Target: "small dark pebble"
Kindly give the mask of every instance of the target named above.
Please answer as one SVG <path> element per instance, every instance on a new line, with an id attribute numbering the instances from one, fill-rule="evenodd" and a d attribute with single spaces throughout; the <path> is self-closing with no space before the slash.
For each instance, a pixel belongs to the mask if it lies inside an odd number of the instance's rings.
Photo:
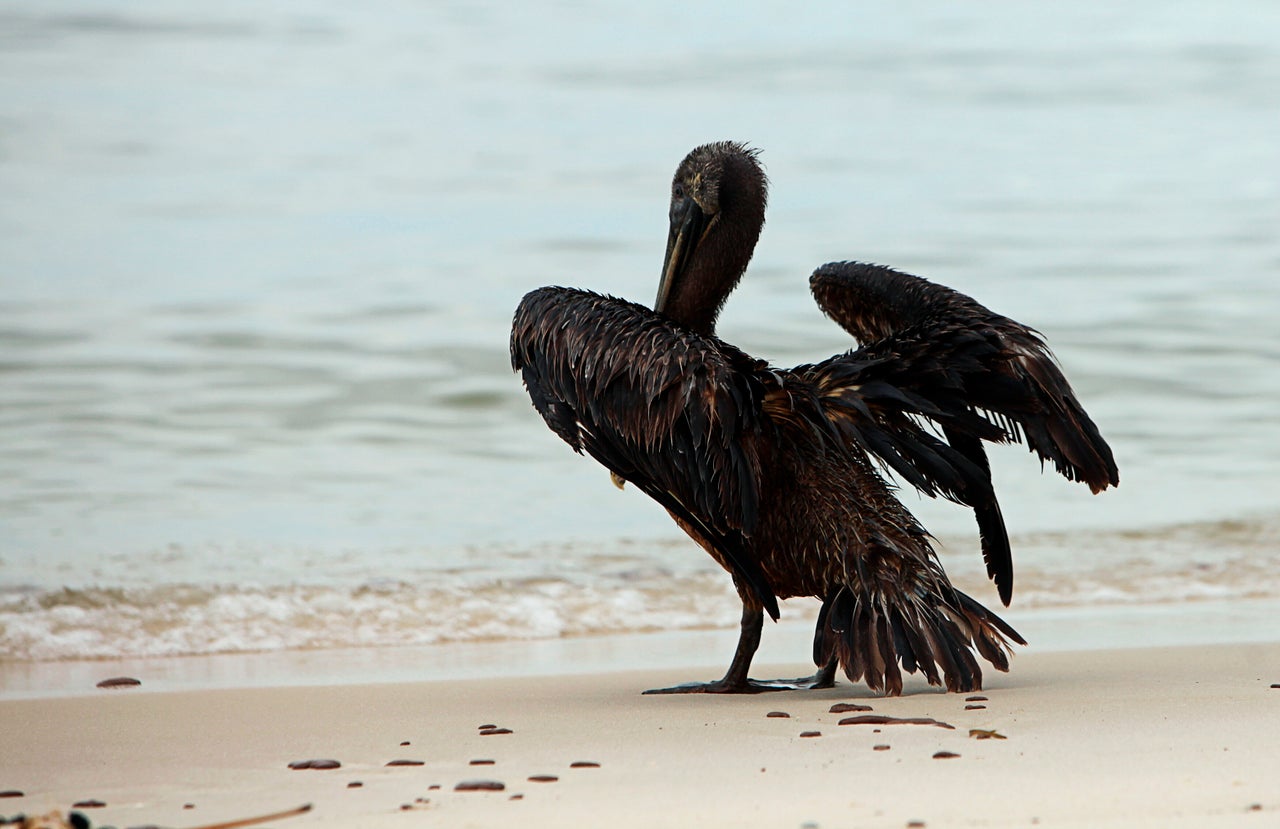
<path id="1" fill-rule="evenodd" d="M 1253 803 L 1248 807 L 1248 811 L 1261 811 L 1263 807 L 1261 803 Z"/>
<path id="2" fill-rule="evenodd" d="M 482 730 L 478 733 L 482 736 L 500 735 L 513 733 L 511 729 L 505 728 L 492 727 L 487 729 Z"/>
<path id="3" fill-rule="evenodd" d="M 873 710 L 871 706 L 852 703 L 838 703 L 830 706 L 829 713 L 865 712 Z"/>
<path id="4" fill-rule="evenodd" d="M 887 744 L 877 744 L 873 746 L 873 750 L 878 751 L 883 751 L 890 750 L 891 746 Z"/>
<path id="5" fill-rule="evenodd" d="M 524 796 L 523 794 L 512 794 L 509 798 L 509 800 L 515 800 L 513 801 L 523 800 Z"/>
<path id="6" fill-rule="evenodd" d="M 1280 689 L 1280 683 L 1274 683 L 1270 685 L 1271 690 L 1272 689 Z"/>
<path id="7" fill-rule="evenodd" d="M 987 696 L 982 695 L 973 695 L 965 698 L 965 702 L 982 702 L 989 701 Z"/>
<path id="8" fill-rule="evenodd" d="M 190 810 L 195 808 L 195 803 L 185 803 L 182 808 L 185 810 Z"/>
<path id="9" fill-rule="evenodd" d="M 541 783 L 554 782 L 558 781 L 558 776 L 552 775 L 534 775 L 527 778 L 529 782 L 537 782 Z"/>
<path id="10" fill-rule="evenodd" d="M 439 790 L 442 787 L 438 784 L 433 784 L 429 786 L 428 785 L 428 790 L 431 791 Z"/>
<path id="11" fill-rule="evenodd" d="M 331 759 L 311 759 L 313 760 L 295 761 L 288 764 L 288 768 L 295 770 L 303 770 L 307 769 L 322 770 L 328 770 L 340 768 L 341 764 L 339 761 Z"/>
<path id="12" fill-rule="evenodd" d="M 430 799 L 422 797 L 417 797 L 414 802 L 418 804 L 426 805 L 430 803 Z"/>
<path id="13" fill-rule="evenodd" d="M 805 731 L 798 734 L 802 738 L 812 738 L 821 736 L 821 731 Z"/>
<path id="14" fill-rule="evenodd" d="M 492 759 L 474 759 L 469 762 L 469 765 L 474 766 L 481 766 L 494 765 L 495 761 Z"/>
<path id="15" fill-rule="evenodd" d="M 360 788 L 364 785 L 362 781 L 352 781 L 347 784 L 347 788 L 351 789 L 352 788 Z"/>
<path id="16" fill-rule="evenodd" d="M 454 791 L 501 791 L 505 790 L 505 786 L 502 782 L 493 780 L 467 780 L 459 782 L 454 788 Z"/>
<path id="17" fill-rule="evenodd" d="M 597 762 L 591 761 L 575 761 L 570 764 L 570 768 L 599 768 L 600 764 Z"/>
<path id="18" fill-rule="evenodd" d="M 910 829 L 923 829 L 926 825 L 925 821 L 917 820 L 911 820 L 905 825 Z"/>
<path id="19" fill-rule="evenodd" d="M 107 803 L 94 799 L 80 801 L 73 804 L 71 808 L 101 808 L 106 807 Z"/>
<path id="20" fill-rule="evenodd" d="M 965 706 L 965 710 L 979 710 L 986 709 L 987 706 L 980 704 L 969 704 Z"/>
<path id="21" fill-rule="evenodd" d="M 493 729 L 499 727 L 495 724 L 484 724 L 479 726 L 478 725 L 478 730 L 484 730 Z"/>
<path id="22" fill-rule="evenodd" d="M 18 798 L 26 796 L 23 791 L 15 790 L 5 790 L 0 792 L 0 798 Z"/>
<path id="23" fill-rule="evenodd" d="M 417 766 L 421 766 L 425 765 L 425 762 L 420 760 L 402 759 L 396 759 L 386 763 L 386 767 Z"/>
<path id="24" fill-rule="evenodd" d="M 931 718 L 920 717 L 912 718 L 898 718 L 881 715 L 862 715 L 853 717 L 847 717 L 840 720 L 837 725 L 890 724 L 931 725 L 954 731 L 954 726 Z"/>
<path id="25" fill-rule="evenodd" d="M 410 741 L 405 740 L 407 741 L 402 741 L 398 744 L 402 747 L 411 745 Z"/>
<path id="26" fill-rule="evenodd" d="M 116 677 L 103 680 L 97 683 L 96 687 L 107 689 L 116 688 L 135 687 L 141 685 L 141 681 L 135 678 L 127 677 Z"/>
<path id="27" fill-rule="evenodd" d="M 931 756 L 935 759 L 948 759 L 961 757 L 958 753 L 947 751 L 938 751 Z"/>
<path id="28" fill-rule="evenodd" d="M 766 714 L 766 718 L 790 718 L 790 714 L 786 712 L 778 711 L 771 711 Z"/>

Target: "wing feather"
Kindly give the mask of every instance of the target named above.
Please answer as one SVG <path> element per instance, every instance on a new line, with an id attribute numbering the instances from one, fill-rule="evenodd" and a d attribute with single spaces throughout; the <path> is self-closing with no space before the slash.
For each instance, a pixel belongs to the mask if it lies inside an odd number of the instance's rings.
<path id="1" fill-rule="evenodd" d="M 552 287 L 535 290 L 524 297 L 514 316 L 511 340 L 512 366 L 521 374 L 533 404 L 556 434 L 579 452 L 586 452 L 620 477 L 644 491 L 714 544 L 775 620 L 778 616 L 777 600 L 759 566 L 743 544 L 758 523 L 761 432 L 768 424 L 760 409 L 767 391 L 759 374 L 762 364 L 716 339 L 694 335 L 641 305 L 585 291 Z"/>
<path id="2" fill-rule="evenodd" d="M 841 428 L 922 492 L 946 497 L 974 508 L 988 570 L 1007 605 L 1012 593 L 1012 563 L 1006 531 L 991 482 L 989 466 L 982 442 L 1022 442 L 1069 480 L 1085 482 L 1095 493 L 1119 482 L 1113 453 L 1080 403 L 1038 332 L 993 312 L 966 295 L 923 279 L 876 265 L 842 262 L 824 265 L 811 276 L 811 289 L 822 310 L 857 339 L 861 348 L 798 371 L 819 389 L 826 408 Z"/>
<path id="3" fill-rule="evenodd" d="M 995 415 L 984 419 L 1005 431 L 1005 440 L 1025 439 L 1030 448 L 1070 480 L 1083 482 L 1096 492 L 1119 483 L 1113 453 L 1077 399 L 1049 349 L 1036 331 L 991 311 L 964 294 L 926 280 L 883 267 L 861 263 L 831 263 L 818 269 L 811 278 L 811 288 L 821 309 L 863 344 L 857 354 L 884 358 L 892 384 L 919 393 L 953 415 L 964 413 Z"/>

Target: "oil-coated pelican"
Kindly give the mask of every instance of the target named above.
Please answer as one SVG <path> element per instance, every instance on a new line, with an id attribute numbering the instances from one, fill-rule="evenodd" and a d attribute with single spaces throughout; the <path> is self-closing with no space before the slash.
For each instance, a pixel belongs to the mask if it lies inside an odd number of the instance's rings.
<path id="1" fill-rule="evenodd" d="M 534 406 L 557 435 L 657 501 L 732 576 L 743 605 L 740 639 L 727 674 L 713 682 L 678 686 L 665 692 L 752 692 L 796 685 L 756 682 L 747 676 L 766 612 L 778 619 L 778 599 L 809 595 L 822 601 L 814 642 L 815 686 L 831 684 L 837 664 L 851 680 L 889 694 L 901 694 L 903 668 L 957 692 L 981 688 L 982 674 L 974 650 L 1001 671 L 1007 670 L 1009 642 L 1026 643 L 1006 622 L 951 585 L 922 526 L 895 497 L 875 461 L 930 496 L 939 495 L 974 508 L 988 572 L 1006 606 L 1012 596 L 1013 570 L 1006 529 L 995 497 L 983 443 L 1021 441 L 1064 476 L 1097 492 L 1119 483 L 1114 457 L 1036 332 L 951 289 L 881 266 L 849 262 L 824 264 L 809 279 L 821 310 L 856 338 L 861 347 L 814 364 L 780 370 L 715 337 L 717 314 L 747 268 L 764 222 L 768 183 L 754 151 L 738 143 L 720 142 L 697 147 L 681 162 L 672 182 L 667 246 L 655 308 L 581 290 L 547 286 L 526 295 L 515 312 L 510 346 L 513 368 L 521 374 Z"/>

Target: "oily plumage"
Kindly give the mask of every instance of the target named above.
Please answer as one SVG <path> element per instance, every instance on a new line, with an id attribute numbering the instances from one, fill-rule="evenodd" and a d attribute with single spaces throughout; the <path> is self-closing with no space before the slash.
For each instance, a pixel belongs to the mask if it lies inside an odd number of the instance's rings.
<path id="1" fill-rule="evenodd" d="M 759 565 L 742 550 L 742 539 L 753 534 L 758 516 L 761 464 L 757 450 L 766 422 L 759 408 L 770 379 L 763 364 L 730 347 L 709 347 L 703 337 L 673 327 L 647 309 L 626 301 L 570 289 L 543 288 L 526 295 L 517 313 L 512 338 L 513 364 L 521 371 L 534 404 L 553 431 L 578 451 L 586 451 L 624 480 L 633 483 L 717 545 L 735 575 L 748 585 L 775 619 L 778 615 L 776 600 L 759 573 Z"/>
<path id="2" fill-rule="evenodd" d="M 551 287 L 526 295 L 512 321 L 511 356 L 536 408 L 556 434 L 662 504 L 685 531 L 731 573 L 743 602 L 742 633 L 733 662 L 723 680 L 666 690 L 743 692 L 769 689 L 747 677 L 765 613 L 778 618 L 777 598 L 811 596 L 823 601 L 813 644 L 819 683 L 829 682 L 837 664 L 853 680 L 890 693 L 901 692 L 903 669 L 955 690 L 978 689 L 983 675 L 973 652 L 1006 671 L 1008 642 L 1024 642 L 1008 624 L 950 584 L 924 530 L 896 498 L 876 462 L 928 495 L 945 497 L 975 509 L 988 570 L 1006 604 L 1012 591 L 1012 560 L 983 445 L 1021 440 L 1064 475 L 1100 491 L 1119 479 L 1109 450 L 1036 333 L 947 288 L 879 266 L 851 263 L 825 264 L 810 281 L 821 308 L 860 341 L 861 347 L 815 364 L 782 370 L 755 359 L 714 336 L 715 318 L 746 267 L 763 224 L 767 185 L 754 151 L 729 141 L 697 148 L 683 161 L 673 180 L 668 243 L 655 310 L 586 291 Z"/>
<path id="3" fill-rule="evenodd" d="M 933 464 L 934 475 L 927 474 L 931 455 L 914 462 L 889 446 L 871 450 L 919 489 L 931 495 L 939 494 L 975 508 L 987 569 L 1007 606 L 1012 596 L 1012 560 L 1002 516 L 991 485 L 989 467 L 982 440 L 998 442 L 1025 439 L 1028 446 L 1067 479 L 1086 483 L 1094 493 L 1118 484 L 1118 472 L 1111 451 L 1079 403 L 1038 332 L 991 311 L 959 292 L 888 268 L 860 263 L 830 263 L 819 268 L 810 279 L 811 289 L 821 309 L 862 343 L 869 359 L 888 358 L 893 388 L 906 393 L 926 391 L 939 413 L 963 412 L 970 424 L 955 423 L 949 414 L 930 416 L 942 429 L 946 442 L 938 449 L 957 452 L 979 475 L 952 477 Z M 896 434 L 910 433 L 917 440 L 930 440 L 915 424 L 898 420 Z M 986 416 L 989 426 L 971 419 Z"/>

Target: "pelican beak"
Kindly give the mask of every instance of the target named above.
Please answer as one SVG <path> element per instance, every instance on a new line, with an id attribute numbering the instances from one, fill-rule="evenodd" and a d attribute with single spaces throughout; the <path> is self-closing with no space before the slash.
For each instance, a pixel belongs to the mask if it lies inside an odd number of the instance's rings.
<path id="1" fill-rule="evenodd" d="M 626 482 L 624 478 L 623 478 L 615 472 L 611 471 L 610 472 L 611 481 L 618 489 L 623 490 Z"/>
<path id="2" fill-rule="evenodd" d="M 658 293 L 654 306 L 656 312 L 665 313 L 674 287 L 684 276 L 692 259 L 694 249 L 701 240 L 706 224 L 706 217 L 698 203 L 692 198 L 687 196 L 671 205 L 669 235 Z"/>

